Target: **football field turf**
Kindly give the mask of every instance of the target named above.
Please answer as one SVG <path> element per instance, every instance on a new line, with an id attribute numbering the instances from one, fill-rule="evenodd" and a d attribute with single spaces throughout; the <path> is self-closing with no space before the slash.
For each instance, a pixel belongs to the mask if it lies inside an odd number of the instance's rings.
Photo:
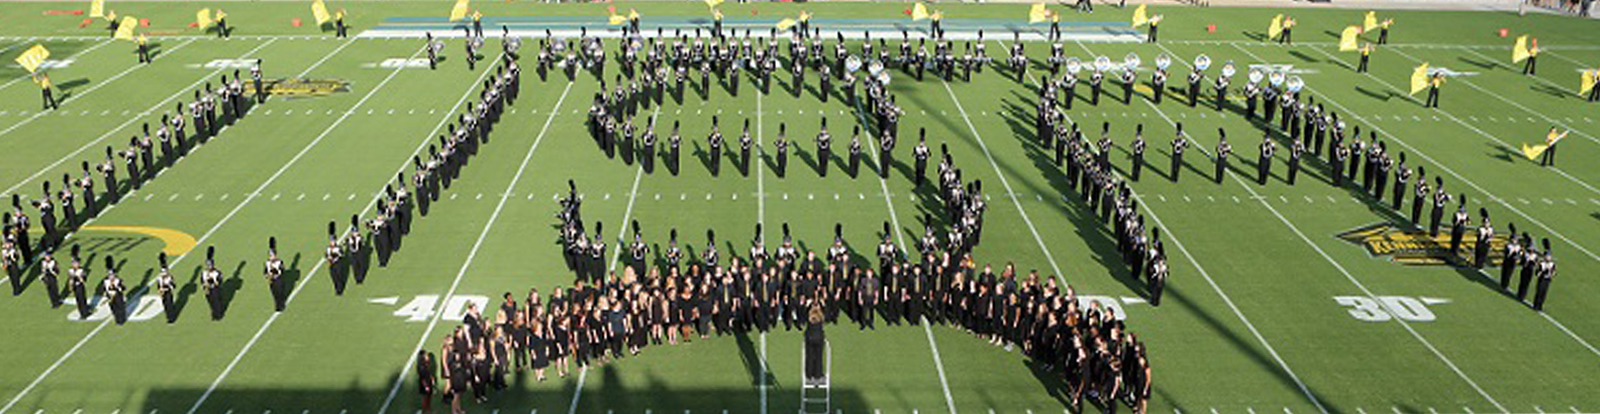
<path id="1" fill-rule="evenodd" d="M 1018 83 L 1002 65 L 1013 38 L 1000 26 L 985 33 L 992 65 L 967 80 L 916 79 L 896 69 L 890 89 L 904 110 L 893 173 L 877 178 L 875 141 L 863 136 L 867 159 L 856 178 L 839 168 L 851 128 L 863 119 L 838 96 L 821 103 L 814 72 L 797 95 L 783 70 L 765 94 L 746 76 L 736 96 L 717 79 L 647 108 L 663 138 L 674 121 L 682 126 L 684 162 L 678 175 L 607 158 L 588 137 L 585 111 L 600 86 L 591 74 L 539 76 L 533 69 L 536 39 L 524 39 L 522 96 L 426 217 L 418 217 L 395 260 L 337 296 L 321 257 L 327 222 L 371 215 L 376 196 L 473 100 L 500 50 L 499 28 L 487 27 L 486 63 L 467 71 L 460 39 L 449 39 L 437 71 L 404 63 L 423 56 L 421 39 L 370 37 L 341 39 L 290 19 L 310 20 L 309 2 L 220 3 L 238 30 L 226 41 L 186 28 L 200 2 L 113 3 L 119 14 L 149 18 L 156 59 L 137 66 L 129 42 L 109 40 L 103 23 L 45 11 L 87 7 L 73 2 L 0 4 L 0 162 L 0 194 L 37 198 L 41 183 L 97 162 L 206 82 L 231 74 L 241 60 L 262 59 L 267 78 L 335 79 L 348 87 L 321 97 L 271 99 L 107 210 L 67 242 L 82 245 L 98 283 L 103 256 L 112 256 L 137 297 L 154 284 L 157 251 L 173 251 L 182 315 L 171 325 L 150 311 L 121 326 L 101 314 L 84 322 L 48 305 L 35 273 L 20 296 L 0 298 L 0 414 L 413 413 L 420 407 L 408 358 L 419 348 L 435 351 L 465 302 L 572 285 L 560 253 L 557 199 L 574 179 L 584 197 L 584 220 L 603 221 L 614 253 L 630 220 L 658 247 L 675 227 L 689 246 L 701 246 L 704 229 L 715 228 L 724 252 L 744 252 L 756 222 L 776 241 L 787 222 L 802 250 L 823 248 L 840 222 L 858 260 L 871 261 L 882 223 L 890 222 L 901 245 L 914 246 L 924 214 L 942 211 L 936 192 L 908 181 L 914 134 L 925 127 L 931 148 L 946 144 L 965 180 L 982 180 L 989 203 L 977 263 L 1037 270 L 1122 313 L 1153 358 L 1153 412 L 1596 412 L 1600 404 L 1600 173 L 1600 106 L 1577 95 L 1580 69 L 1600 66 L 1600 22 L 1535 14 L 1379 11 L 1397 21 L 1391 43 L 1374 52 L 1369 74 L 1354 73 L 1355 53 L 1337 51 L 1338 31 L 1360 21 L 1363 11 L 1162 7 L 1161 44 L 1066 41 L 1067 57 L 1142 57 L 1141 86 L 1158 54 L 1173 56 L 1171 87 L 1184 87 L 1190 63 L 1202 53 L 1214 61 L 1197 108 L 1174 90 L 1157 106 L 1144 87 L 1126 104 L 1111 79 L 1098 106 L 1089 106 L 1085 81 L 1069 116 L 1093 141 L 1102 122 L 1110 122 L 1114 165 L 1126 174 L 1135 124 L 1150 142 L 1143 179 L 1132 184 L 1148 222 L 1161 229 L 1172 270 L 1163 306 L 1151 307 L 1143 281 L 1127 274 L 1110 227 L 1081 203 L 1048 152 L 1032 140 L 1038 74 L 1047 73 L 1048 43 L 1028 42 L 1032 78 Z M 1210 81 L 1228 60 L 1240 67 L 1233 90 L 1242 90 L 1246 65 L 1273 65 L 1305 80 L 1307 95 L 1446 182 L 1446 190 L 1488 210 L 1502 235 L 1508 222 L 1552 242 L 1560 270 L 1543 313 L 1499 288 L 1497 271 L 1403 262 L 1389 248 L 1415 253 L 1408 198 L 1401 213 L 1349 186 L 1333 187 L 1326 166 L 1309 154 L 1296 186 L 1287 185 L 1283 145 L 1266 186 L 1254 182 L 1262 125 L 1244 118 L 1237 99 L 1222 111 L 1212 105 Z M 540 382 L 522 374 L 487 404 L 467 404 L 473 413 L 767 413 L 799 410 L 801 334 L 779 330 L 652 347 L 612 364 Z M 830 325 L 834 408 L 849 413 L 1051 413 L 1066 410 L 1057 380 L 1019 355 L 950 326 L 880 326 L 875 332 Z M 807 9 L 820 18 L 898 19 L 920 37 L 925 24 L 902 17 L 909 3 L 787 4 L 723 5 L 730 17 L 773 20 Z M 444 16 L 448 2 L 333 2 L 350 10 L 353 36 L 393 18 Z M 720 176 L 710 176 L 706 140 L 714 114 L 732 143 L 745 119 L 763 151 L 745 172 L 725 153 Z M 36 42 L 50 48 L 61 108 L 41 113 L 37 89 L 11 60 Z M 277 238 L 295 290 L 287 311 L 275 314 L 260 271 L 269 235 Z M 220 322 L 208 319 L 197 277 L 208 245 L 227 277 L 228 313 Z M 485 16 L 605 16 L 607 4 L 483 3 Z M 1457 73 L 1443 87 L 1440 109 L 1427 108 L 1407 88 L 1413 68 L 1425 62 Z M 1022 28 L 1028 5 L 939 5 L 950 18 L 1010 19 Z M 1551 126 L 1570 130 L 1556 167 L 1541 167 L 1521 154 L 1520 145 L 1540 142 Z M 1537 77 L 1510 63 L 1512 36 L 1536 35 L 1543 50 Z M 1167 181 L 1169 142 L 1179 122 L 1194 141 L 1180 183 Z M 825 115 L 835 139 L 832 172 L 819 178 L 812 139 Z M 1281 12 L 1301 21 L 1292 47 L 1262 41 L 1268 20 Z M 1220 185 L 1211 179 L 1217 128 L 1226 128 L 1237 157 Z M 665 18 L 699 17 L 702 3 L 616 4 Z M 1101 6 L 1095 14 L 1065 13 L 1067 21 L 1126 27 L 1131 10 Z M 794 144 L 787 175 L 780 177 L 767 157 L 782 125 Z"/>

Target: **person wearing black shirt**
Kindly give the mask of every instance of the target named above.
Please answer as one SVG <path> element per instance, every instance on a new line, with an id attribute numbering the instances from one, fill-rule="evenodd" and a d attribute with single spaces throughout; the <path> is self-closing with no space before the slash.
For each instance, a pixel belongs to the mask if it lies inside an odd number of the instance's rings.
<path id="1" fill-rule="evenodd" d="M 1189 145 L 1189 141 L 1183 132 L 1181 122 L 1177 126 L 1177 136 L 1172 142 L 1172 151 L 1170 167 L 1170 171 L 1172 182 L 1178 183 L 1181 175 L 1182 155 Z"/>
<path id="2" fill-rule="evenodd" d="M 1132 181 L 1138 181 L 1141 174 L 1144 163 L 1144 154 L 1146 147 L 1146 143 L 1142 135 L 1143 126 L 1139 123 L 1136 127 L 1135 137 L 1132 144 L 1132 158 L 1133 158 L 1130 177 Z"/>
<path id="3" fill-rule="evenodd" d="M 825 354 L 827 346 L 823 324 L 823 311 L 819 305 L 812 305 L 807 314 L 807 324 L 804 331 L 805 353 L 805 373 L 806 381 L 810 384 L 820 384 L 826 377 L 826 365 Z"/>
<path id="4" fill-rule="evenodd" d="M 436 390 L 438 365 L 433 354 L 424 350 L 419 349 L 415 358 L 416 370 L 418 374 L 418 390 L 422 403 L 422 412 L 427 413 L 431 413 L 431 403 L 432 397 Z M 450 338 L 447 335 L 446 340 Z"/>

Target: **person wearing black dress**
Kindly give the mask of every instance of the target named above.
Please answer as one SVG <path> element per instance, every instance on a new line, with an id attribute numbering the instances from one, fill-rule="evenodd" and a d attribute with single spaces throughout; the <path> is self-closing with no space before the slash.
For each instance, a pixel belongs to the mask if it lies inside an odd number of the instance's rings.
<path id="1" fill-rule="evenodd" d="M 431 398 L 435 391 L 437 381 L 436 374 L 437 366 L 433 354 L 419 348 L 416 359 L 416 367 L 418 374 L 418 389 L 422 403 L 422 411 L 425 413 L 431 413 Z"/>

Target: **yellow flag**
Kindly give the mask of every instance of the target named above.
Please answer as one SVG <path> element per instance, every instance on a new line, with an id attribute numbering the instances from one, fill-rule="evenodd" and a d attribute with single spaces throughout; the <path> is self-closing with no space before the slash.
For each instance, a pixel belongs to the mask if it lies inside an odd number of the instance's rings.
<path id="1" fill-rule="evenodd" d="M 913 8 L 912 17 L 913 20 L 920 20 L 927 19 L 930 15 L 927 8 L 925 4 L 921 2 L 916 2 Z"/>
<path id="2" fill-rule="evenodd" d="M 92 0 L 91 3 L 89 15 L 92 17 L 104 17 L 104 0 Z"/>
<path id="3" fill-rule="evenodd" d="M 1283 28 L 1283 14 L 1278 14 L 1270 22 L 1268 30 L 1268 37 L 1269 39 L 1278 37 L 1281 33 Z"/>
<path id="4" fill-rule="evenodd" d="M 1513 63 L 1519 63 L 1527 59 L 1530 55 L 1530 53 L 1527 44 L 1528 35 L 1523 35 L 1516 38 L 1516 40 L 1512 54 Z"/>
<path id="5" fill-rule="evenodd" d="M 1149 21 L 1145 4 L 1140 4 L 1133 13 L 1131 23 L 1133 27 L 1138 27 L 1147 24 Z"/>
<path id="6" fill-rule="evenodd" d="M 704 0 L 708 7 L 714 8 L 723 3 L 725 1 L 723 0 Z"/>
<path id="7" fill-rule="evenodd" d="M 1357 45 L 1358 37 L 1361 32 L 1361 28 L 1353 25 L 1347 27 L 1342 31 L 1339 46 L 1339 51 L 1355 51 L 1358 49 Z"/>
<path id="8" fill-rule="evenodd" d="M 318 25 L 324 24 L 330 20 L 330 16 L 323 0 L 316 0 L 311 4 L 311 9 L 315 20 Z"/>
<path id="9" fill-rule="evenodd" d="M 1374 29 L 1378 27 L 1378 24 L 1375 11 L 1368 11 L 1365 16 L 1362 27 L 1364 31 L 1369 31 Z"/>
<path id="10" fill-rule="evenodd" d="M 196 23 L 199 29 L 203 30 L 214 24 L 214 21 L 211 16 L 211 12 L 209 8 L 198 10 L 196 17 Z"/>
<path id="11" fill-rule="evenodd" d="M 133 41 L 134 37 L 134 30 L 138 24 L 138 20 L 132 16 L 124 17 L 115 34 L 114 38 L 116 39 Z"/>
<path id="12" fill-rule="evenodd" d="M 1580 89 L 1579 93 L 1580 95 L 1589 93 L 1595 86 L 1597 81 L 1597 74 L 1600 70 L 1587 70 L 1581 73 Z"/>
<path id="13" fill-rule="evenodd" d="M 627 17 L 620 15 L 610 15 L 608 22 L 611 25 L 624 25 L 627 21 Z"/>
<path id="14" fill-rule="evenodd" d="M 1028 16 L 1029 23 L 1039 23 L 1047 21 L 1049 17 L 1049 12 L 1044 3 L 1035 3 L 1030 9 Z"/>
<path id="15" fill-rule="evenodd" d="M 1549 148 L 1549 146 L 1544 144 L 1534 145 L 1531 146 L 1525 143 L 1521 145 L 1521 152 L 1530 160 L 1536 160 L 1543 152 Z"/>
<path id="16" fill-rule="evenodd" d="M 450 13 L 449 21 L 458 21 L 463 19 L 466 17 L 469 10 L 469 0 L 457 0 Z"/>
<path id="17" fill-rule="evenodd" d="M 779 30 L 787 30 L 798 23 L 792 18 L 785 18 L 776 23 L 776 28 Z"/>
<path id="18" fill-rule="evenodd" d="M 31 73 L 35 72 L 38 67 L 50 56 L 50 52 L 41 44 L 36 44 L 15 59 L 18 64 Z"/>
<path id="19" fill-rule="evenodd" d="M 1410 80 L 1410 94 L 1415 94 L 1426 88 L 1428 84 L 1428 63 L 1424 63 L 1415 68 Z"/>

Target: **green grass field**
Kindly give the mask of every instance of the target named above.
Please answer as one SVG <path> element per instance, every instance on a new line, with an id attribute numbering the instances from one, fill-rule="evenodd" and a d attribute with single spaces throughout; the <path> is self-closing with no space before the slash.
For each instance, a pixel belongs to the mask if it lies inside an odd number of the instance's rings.
<path id="1" fill-rule="evenodd" d="M 711 227 L 735 240 L 723 252 L 742 252 L 753 223 L 767 223 L 769 241 L 786 221 L 802 242 L 823 243 L 839 221 L 861 257 L 871 257 L 881 222 L 893 221 L 908 245 L 921 234 L 918 217 L 941 206 L 931 193 L 914 191 L 901 167 L 885 181 L 867 172 L 854 179 L 837 170 L 824 179 L 809 170 L 819 115 L 830 117 L 840 153 L 856 117 L 841 100 L 789 95 L 787 73 L 775 75 L 779 88 L 764 96 L 747 81 L 736 97 L 720 86 L 658 107 L 659 124 L 682 123 L 685 157 L 681 174 L 651 173 L 606 157 L 587 139 L 584 110 L 599 84 L 587 75 L 540 80 L 526 57 L 522 97 L 497 126 L 491 141 L 413 231 L 395 261 L 337 297 L 321 261 L 325 222 L 370 210 L 375 194 L 462 109 L 485 74 L 448 58 L 438 70 L 381 67 L 384 60 L 417 56 L 423 42 L 413 39 L 340 39 L 289 19 L 310 19 L 308 2 L 222 2 L 238 32 L 226 41 L 186 28 L 201 2 L 114 2 L 108 8 L 149 20 L 159 52 L 154 63 L 135 67 L 130 43 L 108 41 L 101 22 L 80 29 L 81 16 L 48 15 L 47 10 L 88 8 L 74 2 L 0 4 L 0 55 L 7 63 L 36 42 L 70 63 L 50 70 L 65 99 L 58 111 L 39 112 L 37 92 L 17 65 L 0 67 L 0 187 L 26 195 L 103 152 L 228 70 L 205 66 L 216 59 L 264 58 L 267 77 L 342 78 L 350 91 L 319 98 L 270 100 L 90 224 L 175 229 L 219 250 L 218 262 L 235 288 L 227 318 L 210 322 L 197 287 L 201 258 L 186 256 L 172 267 L 188 299 L 178 323 L 69 321 L 70 306 L 51 310 L 35 277 L 22 295 L 0 300 L 5 336 L 0 345 L 0 414 L 411 413 L 419 408 L 413 377 L 399 377 L 417 345 L 433 350 L 453 322 L 412 321 L 396 312 L 421 296 L 462 298 L 571 285 L 556 243 L 556 198 L 574 178 L 585 196 L 584 219 L 605 221 L 609 232 L 638 219 L 652 241 L 663 242 L 668 226 L 692 235 Z M 1201 53 L 1220 63 L 1293 65 L 1319 103 L 1382 139 L 1490 213 L 1501 230 L 1507 222 L 1552 241 L 1561 269 L 1545 312 L 1535 312 L 1471 269 L 1403 265 L 1336 236 L 1377 222 L 1407 226 L 1402 216 L 1350 189 L 1331 186 L 1321 163 L 1309 162 L 1296 187 L 1284 183 L 1286 148 L 1266 186 L 1254 183 L 1259 128 L 1234 110 L 1186 106 L 1176 93 L 1156 107 L 1143 90 L 1131 101 L 1078 102 L 1068 114 L 1091 136 L 1107 120 L 1118 147 L 1112 163 L 1126 169 L 1134 124 L 1143 124 L 1150 143 L 1144 180 L 1133 184 L 1149 221 L 1161 228 L 1173 269 L 1166 302 L 1159 309 L 1143 302 L 1144 288 L 1118 260 L 1112 233 L 1079 203 L 1046 153 L 1030 140 L 1036 86 L 990 67 L 969 82 L 895 76 L 904 138 L 925 127 L 931 146 L 946 143 L 967 180 L 983 179 L 990 202 L 977 262 L 1040 270 L 1121 308 L 1154 359 L 1154 412 L 1600 412 L 1600 284 L 1600 162 L 1600 106 L 1577 97 L 1578 69 L 1600 64 L 1600 23 L 1563 17 L 1474 12 L 1379 12 L 1397 20 L 1391 44 L 1374 53 L 1370 75 L 1354 73 L 1355 55 L 1337 52 L 1338 30 L 1359 22 L 1363 11 L 1160 8 L 1162 44 L 1066 43 L 1069 57 L 1141 55 L 1147 69 L 1161 52 L 1175 56 L 1171 86 L 1183 86 L 1188 62 Z M 790 413 L 799 409 L 800 334 L 776 331 L 657 347 L 592 372 L 540 382 L 524 376 L 474 413 Z M 1023 357 L 948 326 L 898 326 L 860 333 L 843 324 L 831 328 L 835 408 L 849 413 L 1052 413 L 1067 408 Z M 745 118 L 766 150 L 784 123 L 798 150 L 786 178 L 759 162 L 747 176 L 728 166 L 714 179 L 699 161 L 714 114 L 730 132 Z M 113 255 L 131 286 L 151 283 L 162 242 L 144 235 L 88 229 L 71 237 L 93 256 Z M 1211 161 L 1192 150 L 1181 185 L 1165 180 L 1169 138 L 1180 121 L 1206 153 L 1216 146 L 1215 128 L 1228 128 L 1239 159 L 1221 185 L 1211 182 Z M 896 18 L 909 3 L 729 5 L 724 13 L 777 18 L 805 8 L 821 17 Z M 332 2 L 350 10 L 353 35 L 390 17 L 437 17 L 449 12 L 447 2 Z M 288 312 L 274 313 L 259 271 L 268 236 L 276 236 L 296 287 Z M 1428 109 L 1404 90 L 1413 67 L 1423 62 L 1469 74 L 1446 83 L 1440 109 Z M 483 2 L 487 15 L 605 15 L 605 6 Z M 1539 37 L 1543 52 L 1537 77 L 1521 75 L 1498 28 Z M 1571 130 L 1557 167 L 1538 167 L 1513 147 L 1542 140 L 1551 125 Z M 1027 5 L 986 6 L 941 4 L 948 18 L 1024 18 Z M 1292 48 L 1260 41 L 1271 15 L 1288 12 L 1301 22 Z M 646 16 L 696 16 L 701 3 L 628 3 Z M 1073 22 L 1126 22 L 1131 10 L 1103 6 L 1094 15 L 1065 14 Z M 999 63 L 1009 50 L 1010 36 L 992 33 L 987 50 Z M 1365 308 L 1345 303 L 1381 303 L 1382 322 L 1359 319 Z M 1049 46 L 1032 42 L 1026 50 L 1042 66 Z M 913 143 L 902 143 L 894 159 L 906 163 Z M 445 55 L 460 53 L 460 39 L 451 39 Z M 499 52 L 497 28 L 485 50 Z"/>

